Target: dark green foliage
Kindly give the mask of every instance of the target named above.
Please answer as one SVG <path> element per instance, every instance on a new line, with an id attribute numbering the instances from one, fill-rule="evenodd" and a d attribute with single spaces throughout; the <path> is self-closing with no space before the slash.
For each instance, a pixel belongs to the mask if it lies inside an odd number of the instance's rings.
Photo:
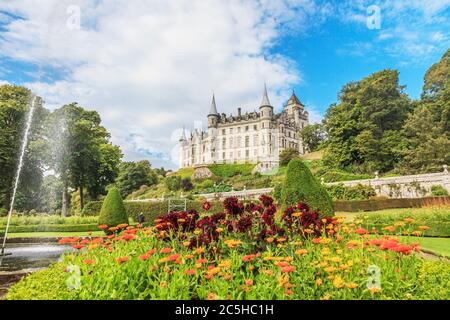
<path id="1" fill-rule="evenodd" d="M 281 197 L 281 203 L 283 207 L 295 205 L 299 202 L 303 202 L 309 205 L 313 209 L 319 212 L 323 216 L 328 216 L 333 215 L 333 208 L 331 200 L 327 192 L 314 177 L 306 165 L 300 159 L 294 159 L 289 162 Z"/>
<path id="2" fill-rule="evenodd" d="M 165 184 L 168 190 L 172 191 L 176 191 L 180 189 L 181 187 L 181 177 L 179 176 L 170 176 L 165 179 Z"/>
<path id="3" fill-rule="evenodd" d="M 342 183 L 337 185 L 333 185 L 325 187 L 329 194 L 333 200 L 364 200 L 376 196 L 376 194 L 373 188 L 369 186 L 360 184 L 351 187 L 345 186 Z"/>
<path id="4" fill-rule="evenodd" d="M 318 150 L 320 148 L 321 144 L 325 139 L 325 129 L 323 124 L 321 124 L 317 123 L 317 124 L 308 125 L 299 132 L 300 136 L 306 147 L 306 148 L 309 152 L 313 152 Z"/>
<path id="5" fill-rule="evenodd" d="M 99 215 L 100 211 L 102 207 L 102 201 L 89 201 L 85 206 L 82 211 L 82 216 L 94 216 Z"/>
<path id="6" fill-rule="evenodd" d="M 229 178 L 238 175 L 251 175 L 251 173 L 255 165 L 253 164 L 216 164 L 212 165 L 209 165 L 208 167 L 212 173 L 216 176 L 223 178 Z"/>
<path id="7" fill-rule="evenodd" d="M 274 186 L 274 189 L 272 193 L 273 198 L 278 202 L 282 201 L 281 200 L 281 198 L 283 186 L 282 184 L 278 184 Z"/>
<path id="8" fill-rule="evenodd" d="M 384 172 L 392 170 L 402 157 L 402 148 L 401 143 L 402 133 L 401 129 L 411 108 L 411 104 L 407 96 L 403 91 L 404 87 L 398 84 L 398 70 L 384 70 L 373 74 L 357 82 L 346 84 L 339 94 L 339 103 L 332 105 L 327 111 L 324 121 L 327 134 L 327 142 L 323 160 L 326 166 L 342 169 L 347 169 L 347 171 L 371 173 L 375 171 Z"/>
<path id="9" fill-rule="evenodd" d="M 99 222 L 100 225 L 107 225 L 110 227 L 116 226 L 122 223 L 128 223 L 128 216 L 125 209 L 122 199 L 118 190 L 116 187 L 112 187 L 103 201 L 103 203 L 100 211 Z"/>
<path id="10" fill-rule="evenodd" d="M 153 170 L 152 170 L 150 162 L 147 160 L 141 160 L 143 161 L 131 162 L 122 162 L 119 167 L 119 174 L 116 180 L 116 184 L 123 198 L 127 197 L 130 194 L 137 190 L 144 185 L 149 186 L 153 185 L 157 183 L 157 173 Z"/>
<path id="11" fill-rule="evenodd" d="M 90 224 L 48 224 L 30 225 L 10 226 L 8 233 L 19 233 L 40 232 L 82 232 L 95 231 L 99 231 L 98 224 L 88 223 Z M 2 233 L 4 230 L 1 230 Z"/>
<path id="12" fill-rule="evenodd" d="M 433 196 L 449 196 L 449 194 L 447 190 L 440 185 L 435 185 L 431 187 L 431 192 Z"/>
<path id="13" fill-rule="evenodd" d="M 285 166 L 293 159 L 297 158 L 299 155 L 299 151 L 295 148 L 286 148 L 280 153 L 279 158 L 279 162 L 281 166 Z"/>
<path id="14" fill-rule="evenodd" d="M 195 187 L 194 186 L 190 178 L 182 178 L 180 184 L 182 190 L 186 192 L 191 190 Z"/>
<path id="15" fill-rule="evenodd" d="M 423 198 L 380 199 L 361 200 L 355 201 L 334 201 L 333 206 L 335 211 L 346 212 L 373 211 L 388 209 L 401 208 L 417 208 L 425 206 L 437 206 L 450 205 L 450 197 L 425 197 Z"/>

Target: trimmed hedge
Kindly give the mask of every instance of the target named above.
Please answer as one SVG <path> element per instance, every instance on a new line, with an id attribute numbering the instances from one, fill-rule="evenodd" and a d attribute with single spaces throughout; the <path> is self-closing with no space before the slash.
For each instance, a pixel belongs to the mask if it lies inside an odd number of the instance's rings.
<path id="1" fill-rule="evenodd" d="M 356 200 L 365 200 L 370 198 L 376 196 L 375 190 L 370 186 L 359 184 L 355 186 L 346 186 L 342 184 L 336 184 L 338 185 L 325 186 L 325 188 L 333 200 L 347 200 L 351 201 Z"/>
<path id="2" fill-rule="evenodd" d="M 417 208 L 426 206 L 445 205 L 450 205 L 450 197 L 426 197 L 422 198 L 412 198 L 390 199 L 376 199 L 353 201 L 334 201 L 333 206 L 335 211 L 351 212 L 366 211 L 374 211 L 387 209 L 404 208 Z"/>
<path id="3" fill-rule="evenodd" d="M 38 232 L 82 232 L 95 231 L 99 231 L 98 224 L 77 224 L 73 225 L 67 224 L 60 224 L 38 225 L 30 225 L 14 226 L 10 226 L 8 233 L 15 233 Z M 0 235 L 4 235 L 5 226 L 0 226 L 1 232 L 0 230 Z"/>
<path id="4" fill-rule="evenodd" d="M 124 201 L 124 206 L 128 216 L 136 222 L 138 214 L 142 212 L 144 216 L 145 222 L 153 223 L 156 218 L 161 215 L 167 213 L 168 207 L 168 200 L 164 201 L 155 202 L 135 201 Z M 93 201 L 88 203 L 85 207 L 86 211 L 83 209 L 83 215 L 98 215 L 102 205 L 102 201 Z M 200 212 L 202 211 L 202 206 L 203 202 L 199 201 L 187 201 L 186 206 L 187 210 L 194 209 Z M 210 212 L 216 212 L 223 211 L 223 206 L 221 202 L 216 202 L 211 202 L 211 207 Z"/>
<path id="5" fill-rule="evenodd" d="M 286 206 L 296 205 L 299 201 L 304 202 L 309 205 L 313 209 L 318 211 L 320 215 L 325 216 L 333 215 L 333 207 L 331 199 L 324 188 L 315 178 L 308 167 L 299 159 L 294 159 L 289 162 L 285 180 L 281 195 L 282 212 Z"/>
<path id="6" fill-rule="evenodd" d="M 117 188 L 114 187 L 110 189 L 102 204 L 99 216 L 99 224 L 102 225 L 104 224 L 110 226 L 116 226 L 122 223 L 128 223 L 128 216 L 124 206 L 122 198 Z"/>
<path id="7" fill-rule="evenodd" d="M 208 165 L 208 169 L 216 176 L 223 178 L 229 178 L 236 175 L 251 175 L 252 171 L 255 166 L 255 164 L 214 164 L 212 165 Z"/>

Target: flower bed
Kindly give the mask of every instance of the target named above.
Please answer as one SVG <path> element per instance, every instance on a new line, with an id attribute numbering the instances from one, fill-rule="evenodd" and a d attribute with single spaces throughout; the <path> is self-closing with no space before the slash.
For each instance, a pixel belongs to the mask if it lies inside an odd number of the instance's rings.
<path id="1" fill-rule="evenodd" d="M 6 298 L 11 299 L 447 299 L 450 295 L 450 264 L 442 261 L 432 262 L 424 261 L 417 256 L 418 245 L 414 243 L 403 243 L 393 236 L 374 237 L 358 224 L 343 224 L 340 218 L 332 217 L 321 218 L 302 203 L 287 209 L 279 219 L 275 218 L 276 208 L 271 198 L 262 195 L 260 204 L 244 204 L 233 198 L 225 199 L 223 212 L 210 214 L 207 202 L 203 207 L 204 212 L 200 214 L 195 210 L 169 213 L 158 218 L 154 228 L 137 228 L 121 225 L 112 228 L 100 226 L 114 233 L 106 237 L 62 239 L 61 243 L 69 243 L 79 251 L 65 255 L 62 262 L 54 265 L 47 270 L 33 274 L 11 288 Z"/>

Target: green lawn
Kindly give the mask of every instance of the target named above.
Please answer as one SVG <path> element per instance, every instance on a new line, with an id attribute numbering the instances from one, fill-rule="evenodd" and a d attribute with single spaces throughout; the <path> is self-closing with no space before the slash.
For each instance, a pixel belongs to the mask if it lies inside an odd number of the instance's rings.
<path id="1" fill-rule="evenodd" d="M 79 237 L 92 235 L 93 236 L 99 236 L 104 235 L 104 231 L 96 231 L 92 232 L 40 232 L 18 233 L 12 233 L 8 234 L 8 238 L 19 238 L 38 237 L 75 237 L 79 236 Z"/>
<path id="2" fill-rule="evenodd" d="M 413 242 L 419 242 L 421 247 L 424 249 L 427 249 L 433 252 L 443 256 L 448 257 L 450 258 L 450 238 L 444 238 L 422 237 L 409 237 L 409 239 Z"/>

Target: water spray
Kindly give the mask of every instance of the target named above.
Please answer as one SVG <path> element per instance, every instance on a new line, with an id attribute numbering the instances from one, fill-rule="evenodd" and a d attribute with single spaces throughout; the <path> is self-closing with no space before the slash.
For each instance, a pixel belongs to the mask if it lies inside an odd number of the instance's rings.
<path id="1" fill-rule="evenodd" d="M 11 218 L 14 206 L 16 194 L 20 179 L 20 175 L 22 170 L 24 157 L 28 141 L 29 132 L 31 127 L 33 115 L 37 98 L 38 97 L 32 94 L 32 97 L 24 134 L 22 142 L 21 150 L 20 154 L 19 163 L 15 178 L 15 182 L 9 210 L 8 214 L 7 223 L 5 231 L 3 238 L 2 248 L 0 254 L 0 266 L 2 262 L 2 257 L 8 255 L 4 252 Z"/>

